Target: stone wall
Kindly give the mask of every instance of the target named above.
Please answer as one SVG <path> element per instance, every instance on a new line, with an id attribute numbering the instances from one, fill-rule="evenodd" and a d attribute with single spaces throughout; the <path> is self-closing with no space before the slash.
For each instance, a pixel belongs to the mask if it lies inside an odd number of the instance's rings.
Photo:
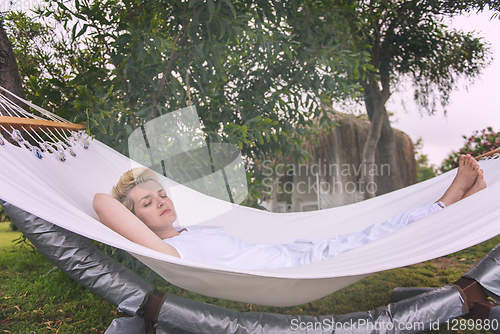
<path id="1" fill-rule="evenodd" d="M 311 153 L 312 158 L 300 165 L 290 159 L 284 158 L 279 162 L 286 166 L 281 171 L 288 170 L 289 175 L 281 178 L 281 187 L 273 187 L 274 192 L 288 190 L 288 200 L 291 204 L 286 211 L 300 211 L 318 209 L 313 203 L 318 203 L 318 185 L 321 191 L 319 198 L 320 208 L 339 206 L 361 201 L 364 197 L 363 192 L 368 191 L 376 192 L 378 186 L 377 175 L 390 174 L 389 165 L 380 165 L 376 153 L 376 164 L 367 169 L 361 169 L 362 154 L 370 125 L 369 121 L 353 116 L 340 113 L 332 116 L 332 120 L 339 124 L 329 132 L 324 131 L 314 136 L 305 144 L 304 149 Z M 398 130 L 394 129 L 396 145 L 396 158 L 398 165 L 398 187 L 401 188 L 416 183 L 416 164 L 413 144 L 409 136 Z M 366 186 L 362 184 L 361 178 L 363 173 L 373 173 L 375 177 L 375 184 Z M 278 211 L 277 193 L 270 202 L 272 211 Z M 281 208 L 285 197 L 283 194 L 279 196 L 282 202 Z M 284 182 L 288 182 L 288 188 L 284 187 Z"/>

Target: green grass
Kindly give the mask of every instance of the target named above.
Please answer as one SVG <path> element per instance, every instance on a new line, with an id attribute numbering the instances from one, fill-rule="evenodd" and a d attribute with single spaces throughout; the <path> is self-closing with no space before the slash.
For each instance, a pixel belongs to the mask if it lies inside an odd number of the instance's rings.
<path id="1" fill-rule="evenodd" d="M 5 224 L 0 224 L 0 283 L 0 333 L 36 334 L 45 333 L 69 334 L 78 333 L 103 333 L 116 315 L 116 308 L 92 294 L 74 282 L 38 253 L 25 246 L 12 246 L 12 240 L 18 237 L 18 233 L 6 232 Z M 371 310 L 390 303 L 389 295 L 394 287 L 439 287 L 455 281 L 496 245 L 500 242 L 500 236 L 484 243 L 449 256 L 424 263 L 374 274 L 333 294 L 313 302 L 289 308 L 271 307 L 235 302 L 207 297 L 178 288 L 162 281 L 155 282 L 160 289 L 169 293 L 241 311 L 270 312 L 286 314 L 334 315 Z M 460 331 L 456 333 L 489 333 L 485 331 Z M 449 333 L 444 328 L 431 333 Z"/>
<path id="2" fill-rule="evenodd" d="M 0 222 L 0 250 L 3 249 L 8 248 L 12 248 L 13 244 L 12 241 L 20 237 L 21 233 L 17 231 L 12 231 L 11 232 L 10 227 L 8 222 Z"/>
<path id="3" fill-rule="evenodd" d="M 39 253 L 27 247 L 16 246 L 12 249 L 0 249 L 0 282 L 2 282 L 0 290 L 0 333 L 17 333 L 21 334 L 32 333 L 103 333 L 116 314 L 115 308 L 92 294 L 87 290 L 77 284 L 58 269 L 54 270 L 54 266 Z"/>

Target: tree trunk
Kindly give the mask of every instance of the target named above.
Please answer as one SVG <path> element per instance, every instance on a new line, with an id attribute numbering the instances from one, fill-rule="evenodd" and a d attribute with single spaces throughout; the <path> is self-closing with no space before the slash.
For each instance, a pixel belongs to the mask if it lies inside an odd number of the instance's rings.
<path id="1" fill-rule="evenodd" d="M 394 133 L 389 121 L 387 113 L 384 106 L 384 121 L 382 126 L 381 133 L 377 147 L 379 155 L 379 162 L 380 168 L 377 177 L 377 195 L 381 195 L 392 191 L 398 189 L 398 171 L 395 150 Z"/>
<path id="2" fill-rule="evenodd" d="M 371 125 L 363 151 L 362 172 L 362 184 L 364 187 L 364 199 L 375 197 L 378 186 L 376 186 L 374 174 L 375 162 L 375 155 L 381 132 L 382 127 L 384 120 L 384 112 L 383 105 L 379 107 L 379 99 L 375 98 L 371 100 L 371 118 L 370 116 Z M 369 108 L 367 103 L 367 110 Z M 365 99 L 366 102 L 369 99 Z"/>
<path id="3" fill-rule="evenodd" d="M 15 57 L 11 44 L 1 23 L 0 24 L 0 85 L 11 92 L 24 99 L 25 95 L 22 85 L 22 83 Z M 6 93 L 0 92 L 18 105 L 28 110 L 28 107 L 24 105 L 25 104 Z M 4 115 L 8 115 L 3 108 L 0 107 L 0 114 Z"/>
<path id="4" fill-rule="evenodd" d="M 389 122 L 386 110 L 385 105 L 390 95 L 388 87 L 381 90 L 376 80 L 371 80 L 364 86 L 365 94 L 365 104 L 368 116 L 371 122 L 371 127 L 363 150 L 362 183 L 365 187 L 364 198 L 367 199 L 397 189 L 397 169 L 394 146 L 394 134 Z M 380 164 L 376 166 L 375 159 L 377 148 L 379 155 L 379 160 Z M 377 176 L 377 182 L 374 181 Z"/>

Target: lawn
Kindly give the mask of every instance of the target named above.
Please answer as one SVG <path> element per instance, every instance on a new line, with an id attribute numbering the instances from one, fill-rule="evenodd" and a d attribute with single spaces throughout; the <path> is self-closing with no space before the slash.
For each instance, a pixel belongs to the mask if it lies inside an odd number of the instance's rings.
<path id="1" fill-rule="evenodd" d="M 13 244 L 13 242 L 12 241 L 20 237 L 22 233 L 15 231 L 11 231 L 10 227 L 8 222 L 0 222 L 0 250 L 11 248 L 12 248 Z"/>
<path id="2" fill-rule="evenodd" d="M 32 334 L 51 333 L 103 333 L 116 315 L 116 308 L 97 297 L 76 283 L 61 271 L 57 269 L 37 251 L 26 245 L 17 245 L 11 241 L 20 237 L 22 233 L 9 231 L 8 223 L 0 223 L 0 283 L 0 333 Z"/>
<path id="3" fill-rule="evenodd" d="M 36 334 L 47 333 L 67 334 L 80 333 L 103 333 L 117 314 L 115 307 L 95 296 L 75 283 L 37 252 L 26 246 L 17 245 L 13 246 L 12 240 L 19 237 L 19 233 L 8 231 L 8 225 L 0 222 L 0 279 L 2 283 L 0 289 L 0 333 Z M 262 311 L 286 314 L 335 315 L 370 310 L 390 303 L 389 295 L 393 288 L 418 286 L 423 287 L 439 287 L 455 281 L 499 242 L 500 236 L 481 244 L 448 256 L 420 264 L 373 274 L 362 280 L 333 294 L 311 303 L 287 308 L 269 307 L 229 301 L 207 297 L 178 288 L 162 281 L 155 282 L 160 289 L 183 297 L 202 301 L 244 312 L 251 311 Z M 486 331 L 475 330 L 469 332 L 460 330 L 456 333 L 490 333 Z M 449 333 L 446 328 L 431 333 Z"/>

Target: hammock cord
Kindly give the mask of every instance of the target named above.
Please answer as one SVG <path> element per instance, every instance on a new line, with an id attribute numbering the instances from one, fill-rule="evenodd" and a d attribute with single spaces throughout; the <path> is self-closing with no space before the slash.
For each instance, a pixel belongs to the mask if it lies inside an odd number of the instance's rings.
<path id="1" fill-rule="evenodd" d="M 66 152 L 70 154 L 73 158 L 77 156 L 73 147 L 80 142 L 86 150 L 89 145 L 88 136 L 85 138 L 82 131 L 77 132 L 63 129 L 45 127 L 38 127 L 37 131 L 31 125 L 19 125 L 20 130 L 16 129 L 10 125 L 11 130 L 8 130 L 2 123 L 0 126 L 19 146 L 27 149 L 40 159 L 44 158 L 44 153 L 54 154 L 61 162 L 66 160 Z M 42 108 L 37 106 L 30 102 L 15 95 L 4 88 L 0 87 L 1 90 L 8 93 L 21 101 L 31 108 L 39 112 L 43 117 L 38 116 L 27 111 L 17 105 L 5 95 L 0 94 L 0 105 L 7 114 L 12 117 L 24 118 L 38 120 L 49 120 L 60 123 L 70 124 L 67 120 Z M 20 131 L 27 133 L 31 139 L 32 143 L 25 139 Z M 0 132 L 0 145 L 4 145 L 4 137 Z M 40 131 L 47 139 L 41 138 Z"/>

